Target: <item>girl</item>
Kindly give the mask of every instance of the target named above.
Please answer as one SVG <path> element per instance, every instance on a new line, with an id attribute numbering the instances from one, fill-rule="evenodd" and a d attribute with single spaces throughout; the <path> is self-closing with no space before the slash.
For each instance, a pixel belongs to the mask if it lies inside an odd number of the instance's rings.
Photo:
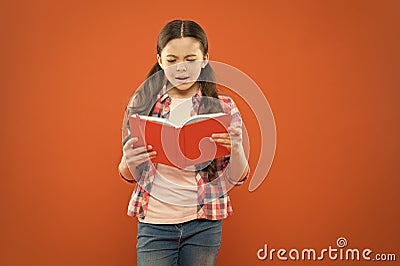
<path id="1" fill-rule="evenodd" d="M 157 62 L 150 71 L 144 84 L 134 95 L 127 108 L 123 129 L 123 154 L 119 167 L 121 177 L 136 185 L 128 207 L 128 215 L 138 218 L 137 253 L 137 265 L 214 265 L 221 242 L 222 220 L 233 213 L 227 190 L 227 186 L 240 185 L 247 179 L 249 169 L 242 145 L 241 116 L 232 98 L 217 93 L 213 71 L 209 63 L 208 44 L 205 32 L 198 24 L 192 21 L 175 20 L 168 23 L 159 34 L 157 46 Z M 179 122 L 195 114 L 224 112 L 231 114 L 231 122 L 227 133 L 216 133 L 209 137 L 218 145 L 222 145 L 230 151 L 230 155 L 183 169 L 160 164 L 154 164 L 149 160 L 157 156 L 151 145 L 137 147 L 138 137 L 130 136 L 128 118 L 131 114 L 138 114 L 172 119 Z"/>

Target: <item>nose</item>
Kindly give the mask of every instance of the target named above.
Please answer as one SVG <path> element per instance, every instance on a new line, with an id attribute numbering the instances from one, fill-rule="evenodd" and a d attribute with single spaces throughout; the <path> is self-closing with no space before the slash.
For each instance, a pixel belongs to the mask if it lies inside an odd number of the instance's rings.
<path id="1" fill-rule="evenodd" d="M 187 70 L 186 65 L 185 63 L 179 63 L 177 64 L 176 65 L 176 69 L 177 71 L 181 71 L 185 72 Z"/>

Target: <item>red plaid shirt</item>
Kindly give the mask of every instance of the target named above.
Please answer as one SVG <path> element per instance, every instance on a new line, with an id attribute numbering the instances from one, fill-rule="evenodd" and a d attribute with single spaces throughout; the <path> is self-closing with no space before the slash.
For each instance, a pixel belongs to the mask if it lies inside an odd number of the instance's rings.
<path id="1" fill-rule="evenodd" d="M 203 168 L 210 162 L 206 162 L 202 164 L 196 165 L 195 177 L 197 182 L 198 192 L 197 218 L 202 218 L 212 220 L 218 220 L 226 218 L 233 213 L 230 199 L 227 193 L 226 181 L 236 186 L 244 183 L 248 175 L 240 182 L 236 182 L 230 179 L 227 167 L 229 163 L 230 156 L 219 158 L 216 159 L 216 178 L 211 181 L 208 177 L 208 172 Z M 150 160 L 140 165 L 141 175 L 136 179 L 137 183 L 131 197 L 128 208 L 128 216 L 144 218 L 146 214 L 152 185 L 157 167 L 157 163 L 153 164 Z M 239 111 L 234 102 L 229 96 L 219 95 L 219 99 L 224 112 L 231 114 L 231 126 L 238 127 L 242 127 L 242 121 Z M 159 117 L 167 118 L 170 112 L 169 107 L 171 99 L 166 92 L 166 88 L 164 85 L 158 96 L 156 104 L 152 111 L 151 115 Z M 200 103 L 201 95 L 201 90 L 192 98 L 193 107 L 191 111 L 191 116 L 197 115 L 197 111 Z M 130 103 L 130 107 L 135 107 L 135 96 Z M 129 135 L 129 128 L 124 126 L 123 131 Z"/>

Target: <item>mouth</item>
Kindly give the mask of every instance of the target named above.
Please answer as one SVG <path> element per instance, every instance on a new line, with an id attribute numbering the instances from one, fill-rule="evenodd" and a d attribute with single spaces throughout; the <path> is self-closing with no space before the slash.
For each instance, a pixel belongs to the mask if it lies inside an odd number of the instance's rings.
<path id="1" fill-rule="evenodd" d="M 184 81 L 189 79 L 189 77 L 187 76 L 179 76 L 174 78 L 180 81 Z"/>
<path id="2" fill-rule="evenodd" d="M 175 76 L 176 83 L 179 84 L 185 84 L 190 82 L 190 77 L 188 76 L 177 76 L 176 78 Z"/>

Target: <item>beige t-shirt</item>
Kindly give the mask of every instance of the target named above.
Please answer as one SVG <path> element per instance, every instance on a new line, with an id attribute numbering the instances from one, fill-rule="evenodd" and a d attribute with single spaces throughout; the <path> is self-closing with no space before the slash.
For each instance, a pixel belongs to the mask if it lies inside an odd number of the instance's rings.
<path id="1" fill-rule="evenodd" d="M 141 222 L 157 224 L 172 224 L 185 222 L 197 218 L 197 183 L 195 177 L 194 166 L 184 170 L 159 163 L 157 166 L 157 171 L 155 175 L 149 199 L 147 212 L 144 219 L 139 219 Z M 171 98 L 170 111 L 169 119 L 176 124 L 179 124 L 190 117 L 190 111 L 192 107 L 192 103 L 191 98 L 184 99 L 176 98 Z"/>

